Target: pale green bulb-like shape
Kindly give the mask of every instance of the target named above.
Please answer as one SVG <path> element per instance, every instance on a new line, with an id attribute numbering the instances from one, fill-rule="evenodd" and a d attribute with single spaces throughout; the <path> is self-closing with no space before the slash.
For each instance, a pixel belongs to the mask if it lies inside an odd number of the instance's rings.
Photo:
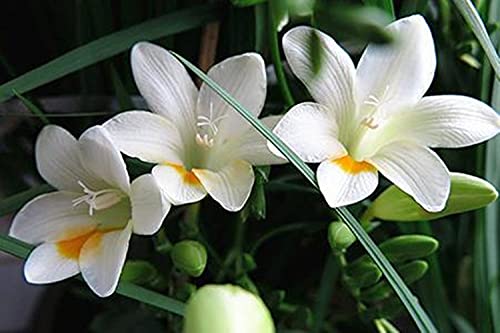
<path id="1" fill-rule="evenodd" d="M 237 286 L 229 285 L 206 285 L 197 291 L 192 297 L 188 303 L 185 314 L 183 333 L 275 333 L 274 323 L 269 311 L 261 299 L 257 296 Z"/>

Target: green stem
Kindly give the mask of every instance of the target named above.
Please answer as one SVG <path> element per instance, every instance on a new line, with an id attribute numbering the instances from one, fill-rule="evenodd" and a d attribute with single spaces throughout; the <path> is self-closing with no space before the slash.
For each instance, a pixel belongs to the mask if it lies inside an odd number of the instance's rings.
<path id="1" fill-rule="evenodd" d="M 238 213 L 237 218 L 237 223 L 235 231 L 235 236 L 234 249 L 236 253 L 236 259 L 235 275 L 240 276 L 243 272 L 243 265 L 242 261 L 244 241 L 245 229 L 245 223 L 242 217 L 241 213 Z"/>
<path id="2" fill-rule="evenodd" d="M 331 254 L 329 254 L 326 261 L 321 279 L 320 286 L 318 290 L 317 301 L 314 309 L 315 313 L 315 320 L 313 328 L 311 333 L 317 333 L 321 332 L 323 321 L 326 316 L 329 305 L 333 295 L 334 287 L 337 278 L 339 274 L 339 267 L 336 263 L 334 256 Z"/>
<path id="3" fill-rule="evenodd" d="M 286 108 L 288 108 L 295 104 L 294 100 L 288 85 L 280 55 L 278 35 L 276 22 L 274 13 L 273 12 L 273 1 L 268 1 L 268 18 L 269 22 L 268 31 L 269 32 L 268 39 L 271 55 L 272 61 L 274 66 L 275 72 L 280 90 L 284 100 Z"/>
<path id="4" fill-rule="evenodd" d="M 245 224 L 241 215 L 241 213 L 238 213 L 235 227 L 234 232 L 234 242 L 232 247 L 228 252 L 226 257 L 218 274 L 214 280 L 218 283 L 224 280 L 230 267 L 234 262 L 235 266 L 235 276 L 239 276 L 243 271 L 242 260 L 245 226 Z"/>
<path id="5" fill-rule="evenodd" d="M 183 237 L 188 238 L 196 238 L 199 234 L 199 218 L 200 206 L 201 208 L 200 201 L 189 205 L 186 210 L 183 223 L 181 227 L 183 235 Z"/>

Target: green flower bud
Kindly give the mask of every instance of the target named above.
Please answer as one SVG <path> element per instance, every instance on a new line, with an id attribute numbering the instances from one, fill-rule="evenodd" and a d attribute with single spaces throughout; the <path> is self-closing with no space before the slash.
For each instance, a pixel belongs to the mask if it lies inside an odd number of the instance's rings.
<path id="1" fill-rule="evenodd" d="M 189 240 L 185 240 L 178 243 L 173 246 L 171 253 L 171 258 L 176 268 L 185 273 L 191 276 L 195 277 L 199 277 L 203 272 L 206 266 L 207 260 L 207 255 L 205 247 L 200 243 L 196 241 Z"/>
<path id="2" fill-rule="evenodd" d="M 363 260 L 358 263 L 346 266 L 346 271 L 347 281 L 352 288 L 364 288 L 372 285 L 378 282 L 382 276 L 382 272 L 378 268 L 371 260 Z"/>
<path id="3" fill-rule="evenodd" d="M 403 235 L 401 236 L 395 237 L 383 242 L 379 247 L 382 252 L 387 256 L 388 260 L 394 263 L 398 263 L 428 256 L 437 250 L 439 243 L 437 240 L 429 236 L 423 235 Z"/>
<path id="4" fill-rule="evenodd" d="M 353 243 L 356 241 L 356 237 L 354 235 L 344 223 L 340 222 L 333 222 L 329 225 L 328 232 L 328 240 L 331 247 L 333 251 L 343 251 L 349 247 Z"/>
<path id="5" fill-rule="evenodd" d="M 198 290 L 188 302 L 185 313 L 183 333 L 231 333 L 235 332 L 242 333 L 274 333 L 275 329 L 273 321 L 270 313 L 261 299 L 255 295 L 239 287 L 231 285 L 207 285 Z"/>
<path id="6" fill-rule="evenodd" d="M 382 193 L 372 204 L 365 215 L 366 218 L 377 218 L 390 221 L 408 221 L 431 220 L 484 207 L 497 199 L 498 193 L 494 187 L 486 181 L 477 177 L 459 173 L 450 173 L 451 177 L 451 188 L 450 195 L 444 210 L 436 213 L 430 213 L 426 211 L 421 207 L 408 195 L 395 186 L 391 186 Z"/>
<path id="7" fill-rule="evenodd" d="M 416 260 L 400 266 L 397 269 L 405 283 L 409 285 L 422 278 L 428 269 L 428 265 L 426 261 Z M 371 287 L 361 292 L 360 299 L 364 301 L 375 302 L 385 299 L 392 295 L 393 292 L 392 289 L 386 281 L 382 281 Z"/>
<path id="8" fill-rule="evenodd" d="M 157 290 L 164 290 L 166 287 L 166 281 L 163 277 L 154 266 L 150 263 L 146 261 L 142 260 L 128 260 L 125 264 L 120 279 L 124 281 L 133 283 Z"/>

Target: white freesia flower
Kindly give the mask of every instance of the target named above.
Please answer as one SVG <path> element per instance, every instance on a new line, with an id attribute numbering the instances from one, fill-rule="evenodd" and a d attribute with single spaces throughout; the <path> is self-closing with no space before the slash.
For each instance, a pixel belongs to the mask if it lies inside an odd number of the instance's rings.
<path id="1" fill-rule="evenodd" d="M 131 56 L 132 69 L 137 86 L 154 113 L 143 111 L 131 111 L 119 114 L 104 124 L 118 148 L 126 154 L 157 165 L 153 169 L 152 173 L 167 197 L 174 204 L 197 202 L 209 194 L 227 210 L 236 211 L 242 208 L 250 194 L 254 179 L 252 165 L 265 165 L 285 162 L 268 151 L 265 140 L 235 111 L 204 83 L 199 92 L 182 64 L 163 48 L 142 41 L 134 46 Z M 229 58 L 211 68 L 207 74 L 257 117 L 261 113 L 266 95 L 266 79 L 264 62 L 258 54 L 249 53 Z M 276 115 L 261 120 L 271 128 L 279 119 Z"/>
<path id="2" fill-rule="evenodd" d="M 369 45 L 362 56 L 356 69 L 348 55 L 332 38 L 309 27 L 298 27 L 288 32 L 282 40 L 286 57 L 294 73 L 305 85 L 316 102 L 307 102 L 294 106 L 281 120 L 274 130 L 305 162 L 321 163 L 317 171 L 317 177 L 320 189 L 331 208 L 358 202 L 371 194 L 378 185 L 378 171 L 411 196 L 427 211 L 439 211 L 444 208 L 450 189 L 450 175 L 443 161 L 430 148 L 454 148 L 472 145 L 489 139 L 499 133 L 500 123 L 499 116 L 487 105 L 470 97 L 450 95 L 423 97 L 432 82 L 436 65 L 436 56 L 431 33 L 424 19 L 417 15 L 398 20 L 387 27 L 387 31 L 393 34 L 395 41 L 388 45 Z M 309 47 L 312 33 L 317 33 L 322 54 L 320 71 L 315 76 Z"/>
<path id="3" fill-rule="evenodd" d="M 159 228 L 170 207 L 169 203 L 164 201 L 159 188 L 151 175 L 140 176 L 130 184 L 125 164 L 119 152 L 112 144 L 105 129 L 100 126 L 91 127 L 77 140 L 69 133 L 61 127 L 49 125 L 42 130 L 36 142 L 36 157 L 37 167 L 42 177 L 59 191 L 40 195 L 28 203 L 16 214 L 9 235 L 38 246 L 30 254 L 25 265 L 25 277 L 29 282 L 39 284 L 56 282 L 81 273 L 84 279 L 95 293 L 102 297 L 108 296 L 115 291 L 126 256 L 129 240 L 132 233 L 147 235 L 155 233 Z"/>

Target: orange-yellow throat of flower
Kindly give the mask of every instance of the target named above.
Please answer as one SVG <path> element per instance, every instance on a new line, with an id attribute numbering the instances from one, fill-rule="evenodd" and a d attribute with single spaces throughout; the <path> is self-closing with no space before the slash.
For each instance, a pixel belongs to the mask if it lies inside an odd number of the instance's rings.
<path id="1" fill-rule="evenodd" d="M 351 157 L 348 154 L 340 158 L 334 159 L 331 161 L 341 167 L 341 169 L 347 173 L 352 174 L 358 174 L 364 172 L 373 172 L 377 169 L 374 166 L 367 162 L 363 161 L 360 162 L 355 160 Z"/>

